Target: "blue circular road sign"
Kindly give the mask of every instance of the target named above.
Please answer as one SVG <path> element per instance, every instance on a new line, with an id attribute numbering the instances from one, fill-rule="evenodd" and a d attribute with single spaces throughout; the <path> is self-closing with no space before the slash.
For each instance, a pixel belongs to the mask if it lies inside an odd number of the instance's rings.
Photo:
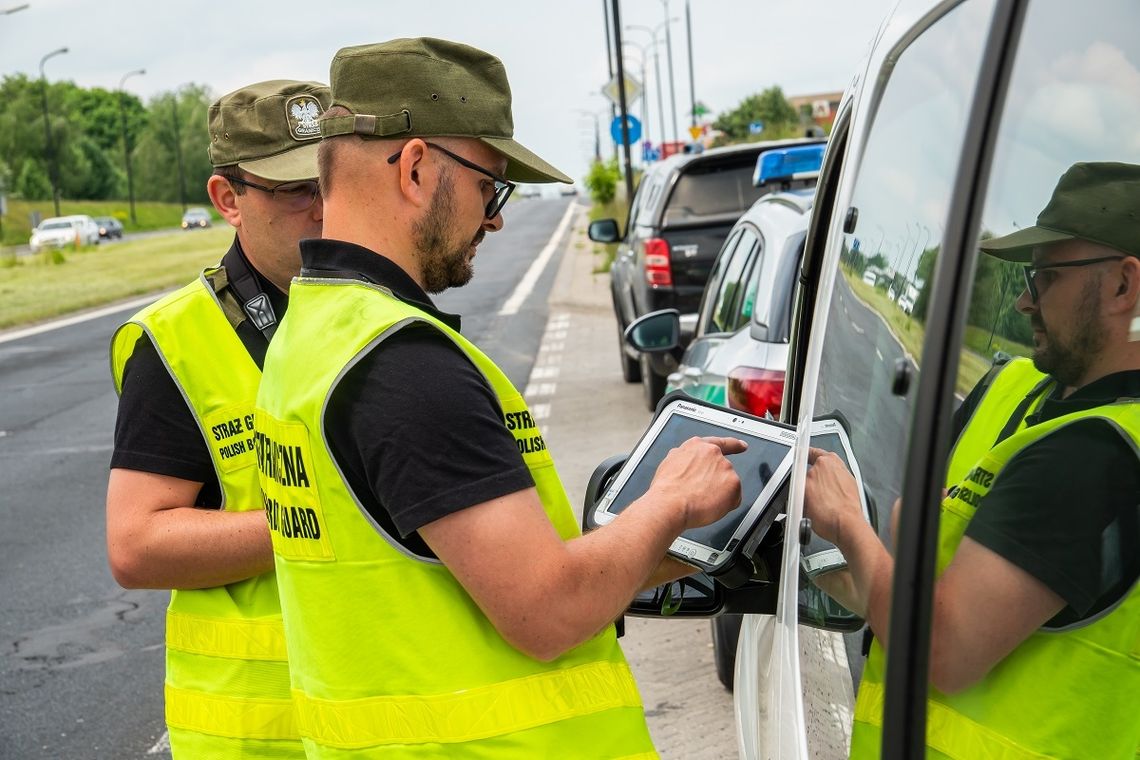
<path id="1" fill-rule="evenodd" d="M 629 143 L 637 142 L 640 138 L 642 133 L 642 126 L 640 121 L 632 115 L 626 115 L 626 121 L 628 132 Z M 623 144 L 622 127 L 621 116 L 616 116 L 612 122 L 610 129 L 611 135 L 614 141 L 619 144 Z"/>

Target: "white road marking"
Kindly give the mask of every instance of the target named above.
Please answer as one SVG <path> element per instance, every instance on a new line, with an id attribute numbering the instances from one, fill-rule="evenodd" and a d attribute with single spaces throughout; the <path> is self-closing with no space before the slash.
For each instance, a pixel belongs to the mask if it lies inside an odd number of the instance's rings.
<path id="1" fill-rule="evenodd" d="M 851 321 L 851 326 L 857 333 L 861 335 L 865 333 L 865 330 L 858 325 L 853 321 Z"/>
<path id="2" fill-rule="evenodd" d="M 574 213 L 578 208 L 577 204 L 572 202 L 567 208 L 565 213 L 554 233 L 546 245 L 528 269 L 498 313 L 499 316 L 511 316 L 517 314 L 523 303 L 530 294 L 546 265 L 559 245 Z"/>
<path id="3" fill-rule="evenodd" d="M 543 403 L 541 404 L 536 404 L 530 407 L 530 409 L 532 416 L 535 420 L 540 420 L 548 418 L 550 416 L 551 406 L 549 403 Z"/>
<path id="4" fill-rule="evenodd" d="M 544 342 L 540 346 L 540 352 L 555 353 L 561 353 L 564 349 L 564 342 Z"/>
<path id="5" fill-rule="evenodd" d="M 164 732 L 157 742 L 147 751 L 147 755 L 164 754 L 171 755 L 171 749 L 168 732 Z"/>
<path id="6" fill-rule="evenodd" d="M 884 358 L 880 351 L 878 347 L 876 347 L 875 352 L 877 357 L 880 362 L 884 360 Z"/>
<path id="7" fill-rule="evenodd" d="M 558 377 L 560 373 L 560 368 L 557 366 L 549 366 L 545 367 L 535 367 L 531 374 L 531 380 L 548 379 L 554 379 Z"/>
<path id="8" fill-rule="evenodd" d="M 556 391 L 556 383 L 550 382 L 544 382 L 538 383 L 530 382 L 526 389 L 524 395 L 528 400 L 534 398 L 554 396 Z"/>
<path id="9" fill-rule="evenodd" d="M 76 454 L 108 452 L 114 450 L 112 445 L 103 444 L 99 445 L 78 446 L 64 447 L 28 451 L 24 450 L 20 451 L 20 456 L 52 456 Z"/>
<path id="10" fill-rule="evenodd" d="M 130 310 L 136 310 L 157 300 L 162 294 L 153 294 L 144 297 L 53 321 L 3 334 L 0 334 L 0 343 L 13 341 L 117 313 Z"/>

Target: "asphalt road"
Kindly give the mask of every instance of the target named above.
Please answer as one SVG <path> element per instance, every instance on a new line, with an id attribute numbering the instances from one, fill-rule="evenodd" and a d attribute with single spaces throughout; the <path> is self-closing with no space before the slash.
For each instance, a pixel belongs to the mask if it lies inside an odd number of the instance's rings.
<path id="1" fill-rule="evenodd" d="M 860 468 L 865 487 L 875 506 L 880 535 L 887 540 L 890 509 L 899 495 L 897 487 L 902 481 L 910 400 L 890 394 L 895 363 L 899 358 L 906 358 L 913 363 L 881 317 L 855 296 L 844 277 L 838 274 L 829 317 L 828 347 L 823 354 L 815 411 L 817 415 L 838 410 L 848 419 L 851 443 Z M 875 390 L 868 396 L 867 389 Z"/>
<path id="2" fill-rule="evenodd" d="M 164 592 L 126 591 L 116 585 L 106 566 L 103 508 L 116 402 L 108 370 L 107 345 L 113 330 L 130 312 L 125 311 L 8 342 L 0 336 L 0 608 L 0 758 L 38 759 L 162 757 L 163 614 L 168 596 Z M 487 351 L 520 387 L 526 384 L 546 325 L 547 298 L 563 249 L 560 245 L 512 319 L 497 315 L 565 215 L 570 199 L 527 199 L 509 204 L 505 230 L 487 237 L 477 254 L 475 279 L 466 287 L 437 297 L 439 307 L 464 315 L 464 333 Z"/>

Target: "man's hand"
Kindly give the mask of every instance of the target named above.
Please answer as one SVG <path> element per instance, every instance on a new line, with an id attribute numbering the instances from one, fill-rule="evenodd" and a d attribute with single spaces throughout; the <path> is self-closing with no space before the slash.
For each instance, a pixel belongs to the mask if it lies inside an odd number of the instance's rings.
<path id="1" fill-rule="evenodd" d="M 693 437 L 669 452 L 658 468 L 647 492 L 639 501 L 665 502 L 671 498 L 679 499 L 682 512 L 682 530 L 711 524 L 741 504 L 741 486 L 739 478 L 726 456 L 746 451 L 747 444 L 739 439 L 715 437 Z"/>
<path id="2" fill-rule="evenodd" d="M 693 438 L 671 451 L 659 467 L 649 489 L 610 524 L 567 542 L 557 535 L 534 489 L 527 489 L 455 512 L 421 527 L 419 533 L 508 642 L 527 655 L 548 661 L 585 641 L 619 616 L 639 590 L 688 573 L 675 562 L 662 562 L 669 545 L 683 530 L 715 521 L 740 504 L 740 481 L 724 454 L 743 452 L 747 444 L 731 438 Z"/>
<path id="3" fill-rule="evenodd" d="M 845 528 L 852 519 L 865 523 L 856 480 L 836 454 L 812 447 L 808 457 L 810 465 L 805 482 L 805 494 L 804 513 L 812 522 L 812 530 L 822 538 L 842 548 L 840 538 Z"/>

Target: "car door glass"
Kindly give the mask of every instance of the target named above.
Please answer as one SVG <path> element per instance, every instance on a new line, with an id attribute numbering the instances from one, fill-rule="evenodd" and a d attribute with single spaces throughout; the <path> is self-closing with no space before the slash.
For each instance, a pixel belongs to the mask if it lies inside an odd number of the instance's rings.
<path id="1" fill-rule="evenodd" d="M 698 312 L 699 314 L 698 335 L 717 331 L 712 328 L 713 307 L 717 303 L 720 283 L 726 268 L 732 257 L 740 237 L 742 228 L 737 228 L 731 231 L 716 258 L 707 285 L 703 292 Z"/>
<path id="2" fill-rule="evenodd" d="M 1021 261 L 1007 261 L 985 252 L 1016 258 L 1031 251 L 1018 245 L 1031 236 L 1068 232 L 1084 239 L 1043 243 L 1031 252 L 1038 262 L 1092 260 L 1136 251 L 1137 198 L 1121 184 L 1114 198 L 1104 188 L 1140 166 L 1140 4 L 1129 0 L 1083 3 L 1078 13 L 1063 0 L 1042 0 L 1029 3 L 999 124 L 982 212 L 971 294 L 959 317 L 965 322 L 954 394 L 964 401 L 955 417 L 945 484 L 953 496 L 943 513 L 961 514 L 965 535 L 1031 576 L 1066 604 L 1041 627 L 1048 632 L 1015 642 L 987 674 L 982 687 L 992 694 L 1008 688 L 1011 673 L 1042 671 L 1041 696 L 1018 705 L 1019 722 L 1005 728 L 1001 746 L 1024 746 L 1026 753 L 1093 757 L 1132 756 L 1135 741 L 1136 691 L 1126 685 L 1127 665 L 1103 665 L 1136 657 L 1136 641 L 1115 640 L 1106 633 L 1136 626 L 1125 601 L 1140 571 L 1134 495 L 1130 496 L 1129 469 L 1136 466 L 1130 437 L 1098 445 L 1092 431 L 1103 422 L 1069 417 L 1044 446 L 1027 428 L 1014 457 L 986 456 L 990 443 L 978 444 L 978 431 L 1013 438 L 1009 423 L 1029 387 L 1042 379 L 1035 369 L 1075 389 L 1065 402 L 1045 400 L 1030 405 L 1030 428 L 1046 425 L 1083 407 L 1127 408 L 1117 400 L 1137 375 L 1135 359 L 1127 357 L 1129 314 L 1113 314 L 1108 306 L 1123 267 L 1117 260 L 1040 272 L 1035 279 L 1037 302 L 1029 295 Z M 1055 722 L 1086 684 L 1097 684 L 1095 705 L 1079 697 L 1085 711 Z M 1023 378 L 1009 402 L 998 392 L 983 395 L 984 388 L 997 388 L 995 377 Z M 1028 727 L 1044 723 L 1059 740 L 1035 747 Z M 949 545 L 938 557 L 939 569 L 957 554 Z M 1070 631 L 1079 632 L 1078 646 L 1062 649 Z M 978 689 L 960 694 L 961 700 L 977 699 Z M 979 709 L 995 714 L 995 706 L 979 700 Z M 1095 729 L 1081 732 L 1094 714 Z M 1063 660 L 1056 674 L 1043 672 Z"/>
<path id="3" fill-rule="evenodd" d="M 1135 33 L 1140 27 L 1140 7 L 1134 2 L 1115 0 L 1093 4 L 1074 17 L 1068 4 L 1050 0 L 1032 4 L 1026 19 L 997 140 L 980 232 L 982 240 L 1034 225 L 1060 177 L 1075 163 L 1108 161 L 1140 164 L 1140 43 Z M 980 254 L 977 259 L 957 382 L 958 396 L 966 396 L 990 367 L 995 356 L 1033 356 L 1034 337 L 1030 319 L 1018 311 L 1017 302 L 1026 286 L 1022 265 Z M 1062 100 L 1073 105 L 1062 110 L 1055 105 Z"/>
<path id="4" fill-rule="evenodd" d="M 987 28 L 993 2 L 978 0 L 962 4 L 947 12 L 899 54 L 882 93 L 858 168 L 849 205 L 858 211 L 855 229 L 843 235 L 838 269 L 823 276 L 833 278 L 814 403 L 815 416 L 837 413 L 843 420 L 861 473 L 869 504 L 885 539 L 890 511 L 901 490 L 913 394 L 899 397 L 892 391 L 897 368 L 908 366 L 915 373 L 922 365 L 925 305 L 949 206 L 984 41 L 978 30 Z M 805 715 L 818 717 L 807 733 L 825 737 L 817 747 L 846 740 L 836 726 L 849 733 L 850 721 L 829 720 L 826 704 L 842 696 L 848 708 L 862 672 L 861 638 L 801 629 L 800 669 L 804 679 Z M 799 608 L 801 625 L 813 625 L 835 611 L 833 602 L 801 573 Z M 821 749 L 811 756 L 834 757 Z M 834 684 L 849 684 L 844 695 Z"/>
<path id="5" fill-rule="evenodd" d="M 762 261 L 760 251 L 761 241 L 757 240 L 755 245 L 756 251 L 749 258 L 749 265 L 748 270 L 745 274 L 745 280 L 746 284 L 740 304 L 736 328 L 746 325 L 753 315 L 755 307 Z"/>
<path id="6" fill-rule="evenodd" d="M 752 229 L 744 227 L 736 247 L 724 270 L 724 274 L 718 288 L 712 311 L 710 332 L 730 332 L 736 330 L 741 324 L 739 308 L 744 288 L 747 283 L 746 277 L 758 237 Z"/>

